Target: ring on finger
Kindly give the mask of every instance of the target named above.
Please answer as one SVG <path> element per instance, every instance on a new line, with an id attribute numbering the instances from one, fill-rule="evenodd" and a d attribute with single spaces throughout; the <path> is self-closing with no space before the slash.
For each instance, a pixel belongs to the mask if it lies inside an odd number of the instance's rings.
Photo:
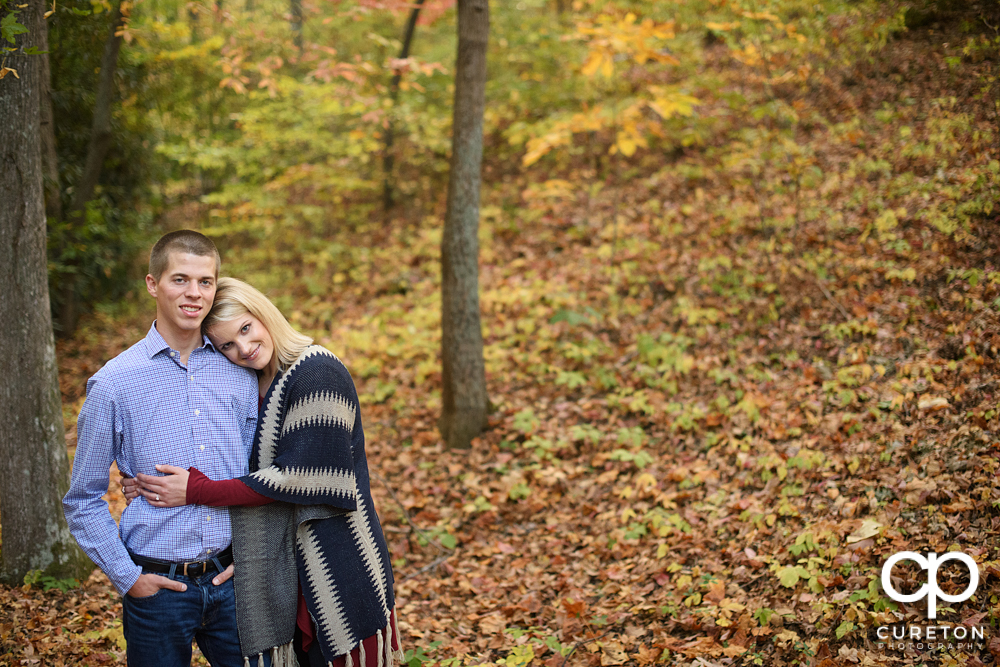
<path id="1" fill-rule="evenodd" d="M 155 497 L 156 502 L 157 501 L 160 501 L 160 496 L 157 494 Z"/>

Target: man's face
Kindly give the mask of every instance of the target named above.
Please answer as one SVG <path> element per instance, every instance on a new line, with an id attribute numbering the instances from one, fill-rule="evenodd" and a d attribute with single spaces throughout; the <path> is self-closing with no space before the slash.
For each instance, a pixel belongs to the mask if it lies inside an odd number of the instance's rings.
<path id="1" fill-rule="evenodd" d="M 216 274 L 217 268 L 215 258 L 180 252 L 170 252 L 168 256 L 167 266 L 158 281 L 151 275 L 146 276 L 147 290 L 157 301 L 157 327 L 161 334 L 182 333 L 200 330 L 201 323 L 211 309 L 216 291 Z"/>

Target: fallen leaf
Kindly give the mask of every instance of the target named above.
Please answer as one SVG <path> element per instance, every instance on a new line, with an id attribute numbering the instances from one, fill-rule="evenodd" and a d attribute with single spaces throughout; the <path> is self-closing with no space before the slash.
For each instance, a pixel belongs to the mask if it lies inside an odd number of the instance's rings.
<path id="1" fill-rule="evenodd" d="M 612 641 L 602 643 L 601 650 L 601 656 L 600 663 L 602 667 L 606 667 L 614 665 L 621 665 L 628 661 L 628 656 L 620 642 L 616 641 Z"/>
<path id="2" fill-rule="evenodd" d="M 865 519 L 860 527 L 847 536 L 846 541 L 849 544 L 877 536 L 881 530 L 881 526 L 877 521 L 870 519 Z"/>
<path id="3" fill-rule="evenodd" d="M 936 397 L 924 396 L 918 402 L 918 408 L 922 411 L 936 411 L 949 407 L 949 401 L 943 397 Z"/>

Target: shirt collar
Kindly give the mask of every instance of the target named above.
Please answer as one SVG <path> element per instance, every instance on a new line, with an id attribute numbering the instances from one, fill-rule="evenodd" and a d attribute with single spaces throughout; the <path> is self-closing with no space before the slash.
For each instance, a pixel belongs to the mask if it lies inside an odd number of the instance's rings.
<path id="1" fill-rule="evenodd" d="M 154 320 L 145 338 L 145 342 L 147 353 L 150 359 L 162 351 L 172 349 L 156 328 L 156 321 Z M 202 336 L 203 342 L 201 348 L 207 347 L 214 351 L 216 351 L 209 338 L 203 334 Z"/>

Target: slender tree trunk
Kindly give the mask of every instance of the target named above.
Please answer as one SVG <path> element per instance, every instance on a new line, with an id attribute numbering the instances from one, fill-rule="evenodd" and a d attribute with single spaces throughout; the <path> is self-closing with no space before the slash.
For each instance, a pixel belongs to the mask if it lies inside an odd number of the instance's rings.
<path id="1" fill-rule="evenodd" d="M 190 27 L 190 44 L 196 44 L 200 42 L 199 19 L 199 14 L 197 9 L 193 2 L 188 4 L 188 15 Z"/>
<path id="2" fill-rule="evenodd" d="M 384 185 L 383 196 L 383 210 L 387 220 L 388 214 L 394 203 L 392 187 L 392 173 L 394 162 L 393 146 L 394 136 L 393 118 L 391 112 L 387 122 L 383 156 Z M 415 5 L 410 13 L 407 23 L 399 59 L 408 59 L 417 21 L 425 0 L 416 0 Z M 399 88 L 401 80 L 401 72 L 397 69 L 390 83 L 390 98 L 392 102 L 392 109 L 394 110 L 398 97 Z"/>
<path id="3" fill-rule="evenodd" d="M 120 6 L 114 9 L 108 37 L 105 43 L 96 93 L 91 132 L 83 174 L 76 186 L 69 216 L 81 215 L 87 204 L 92 198 L 100 177 L 101 170 L 112 140 L 111 121 L 111 108 L 114 95 L 114 81 L 122 37 L 116 34 L 122 26 Z"/>
<path id="4" fill-rule="evenodd" d="M 19 585 L 29 570 L 42 570 L 54 576 L 81 576 L 89 567 L 70 534 L 61 508 L 61 498 L 68 488 L 69 477 L 47 284 L 46 232 L 40 130 L 40 109 L 45 55 L 23 56 L 19 49 L 44 46 L 43 0 L 27 0 L 29 4 L 17 16 L 29 33 L 17 36 L 16 51 L 9 56 L 7 65 L 17 70 L 20 79 L 8 74 L 0 83 L 0 171 L 0 287 L 4 295 L 0 302 L 0 408 L 5 423 L 0 430 L 0 517 L 2 521 L 2 548 L 0 552 L 0 581 Z"/>
<path id="5" fill-rule="evenodd" d="M 112 141 L 111 120 L 111 108 L 114 95 L 114 79 L 122 37 L 117 34 L 122 24 L 120 6 L 115 8 L 103 53 L 95 99 L 92 126 L 83 173 L 74 190 L 74 194 L 66 219 L 72 227 L 83 223 L 87 204 L 93 198 L 103 165 Z M 77 306 L 75 273 L 66 272 L 60 281 L 59 298 L 58 328 L 62 337 L 72 336 L 80 314 Z"/>
<path id="6" fill-rule="evenodd" d="M 489 403 L 486 388 L 478 287 L 478 234 L 487 48 L 489 29 L 489 0 L 458 0 L 458 42 L 453 119 L 453 145 L 442 247 L 442 316 L 443 406 L 439 426 L 442 436 L 450 448 L 467 448 L 486 425 Z"/>
<path id="7" fill-rule="evenodd" d="M 302 35 L 303 25 L 302 0 L 290 0 L 291 28 L 293 32 L 293 41 L 300 56 L 303 50 L 303 39 Z"/>
<path id="8" fill-rule="evenodd" d="M 47 219 L 57 223 L 63 221 L 62 193 L 59 174 L 53 110 L 51 96 L 51 70 L 48 56 L 42 59 L 41 70 L 40 121 L 41 149 L 45 199 L 45 211 Z M 65 336 L 70 335 L 75 327 L 77 316 L 74 281 L 71 275 L 65 273 L 59 280 L 57 285 L 58 299 L 56 305 L 58 309 L 57 322 L 60 333 Z M 46 29 L 39 37 L 45 40 L 45 46 L 41 50 L 48 50 L 48 37 Z"/>

